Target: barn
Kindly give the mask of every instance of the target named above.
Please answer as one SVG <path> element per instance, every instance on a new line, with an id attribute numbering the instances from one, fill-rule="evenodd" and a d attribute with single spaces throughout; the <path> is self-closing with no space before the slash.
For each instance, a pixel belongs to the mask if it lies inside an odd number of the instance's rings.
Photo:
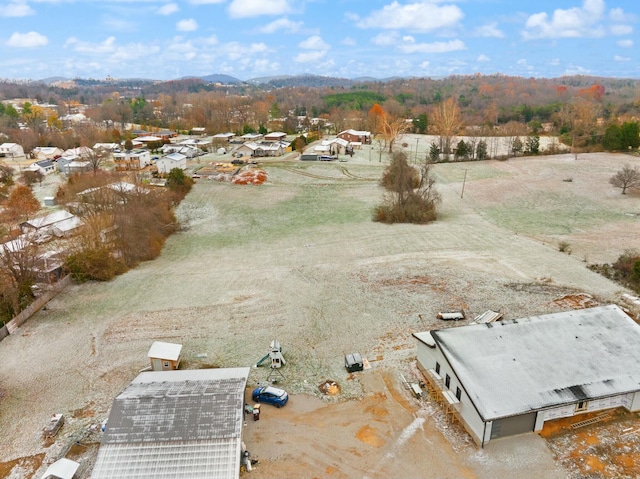
<path id="1" fill-rule="evenodd" d="M 478 324 L 414 333 L 417 343 L 417 363 L 424 376 L 432 394 L 443 403 L 447 412 L 455 416 L 478 444 L 483 446 L 491 440 L 517 434 L 542 430 L 544 423 L 549 420 L 620 407 L 633 411 L 640 411 L 640 326 L 616 305 L 598 307 L 484 324 Z"/>

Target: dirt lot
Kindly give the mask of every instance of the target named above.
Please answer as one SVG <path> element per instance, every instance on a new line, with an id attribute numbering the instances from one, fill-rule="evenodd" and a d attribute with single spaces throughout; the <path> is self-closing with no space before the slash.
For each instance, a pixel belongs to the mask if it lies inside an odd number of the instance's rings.
<path id="1" fill-rule="evenodd" d="M 383 225 L 370 222 L 371 212 L 382 196 L 377 181 L 384 165 L 364 149 L 346 162 L 265 164 L 269 179 L 263 186 L 239 186 L 201 179 L 178 212 L 185 229 L 169 240 L 160 258 L 105 284 L 88 284 L 69 287 L 16 333 L 0 344 L 0 428 L 4 443 L 0 453 L 0 477 L 39 477 L 47 464 L 64 455 L 81 458 L 80 478 L 88 477 L 100 435 L 96 429 L 108 413 L 112 399 L 148 364 L 146 354 L 153 339 L 183 343 L 183 368 L 252 366 L 267 352 L 272 338 L 280 340 L 287 363 L 281 385 L 292 393 L 291 403 L 281 410 L 267 408 L 261 421 L 247 423 L 245 442 L 260 462 L 251 477 L 581 477 L 566 443 L 560 448 L 536 435 L 498 441 L 479 451 L 455 425 L 448 424 L 433 404 L 412 398 L 400 383 L 400 375 L 416 379 L 414 331 L 461 325 L 435 319 L 438 311 L 463 308 L 470 318 L 488 309 L 501 310 L 507 319 L 561 311 L 583 302 L 620 303 L 623 289 L 586 269 L 587 262 L 613 262 L 626 248 L 637 247 L 640 230 L 640 196 L 624 194 L 608 185 L 608 178 L 626 163 L 638 166 L 639 158 L 601 154 L 581 155 L 577 161 L 569 155 L 477 163 L 441 164 L 435 169 L 443 200 L 439 221 L 429 226 Z M 348 376 L 341 362 L 344 352 L 358 351 L 371 360 L 372 370 Z M 53 443 L 43 443 L 40 433 L 50 414 L 62 411 L 69 419 Z M 328 379 L 340 385 L 340 393 L 329 398 L 317 387 Z M 250 388 L 266 379 L 267 371 L 256 367 L 250 375 Z M 625 477 L 626 468 L 615 468 L 598 477 Z M 569 242 L 573 254 L 558 252 L 559 241 Z M 598 460 L 612 464 L 616 458 L 607 454 Z M 639 435 L 627 434 L 630 444 Z"/>

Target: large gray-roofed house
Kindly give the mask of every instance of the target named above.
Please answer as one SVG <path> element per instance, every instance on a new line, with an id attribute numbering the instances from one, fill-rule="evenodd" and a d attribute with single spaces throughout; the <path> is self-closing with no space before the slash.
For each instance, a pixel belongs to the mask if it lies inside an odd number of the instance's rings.
<path id="1" fill-rule="evenodd" d="M 418 364 L 431 384 L 455 413 L 478 443 L 483 444 L 494 438 L 530 431 L 540 431 L 546 420 L 621 406 L 631 411 L 640 410 L 640 326 L 615 305 L 599 307 L 506 321 L 415 333 L 418 344 Z"/>
<path id="2" fill-rule="evenodd" d="M 229 368 L 176 371 L 148 372 L 142 373 L 114 400 L 91 479 L 173 479 L 238 478 L 240 470 L 244 393 L 250 368 Z"/>

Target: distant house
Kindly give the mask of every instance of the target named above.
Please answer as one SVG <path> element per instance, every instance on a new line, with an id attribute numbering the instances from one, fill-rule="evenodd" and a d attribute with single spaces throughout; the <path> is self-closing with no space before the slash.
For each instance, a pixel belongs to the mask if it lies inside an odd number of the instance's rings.
<path id="1" fill-rule="evenodd" d="M 361 131 L 350 129 L 338 133 L 337 137 L 348 141 L 354 144 L 371 144 L 371 133 L 367 131 Z"/>
<path id="2" fill-rule="evenodd" d="M 117 171 L 140 170 L 150 165 L 151 163 L 151 158 L 149 150 L 139 149 L 130 151 L 118 152 L 113 152 L 113 160 L 115 164 L 115 168 Z"/>
<path id="3" fill-rule="evenodd" d="M 94 151 L 100 149 L 112 152 L 115 150 L 120 148 L 120 144 L 118 143 L 98 143 L 94 144 L 93 149 Z"/>
<path id="4" fill-rule="evenodd" d="M 188 158 L 193 158 L 198 156 L 203 152 L 196 145 L 190 144 L 178 143 L 180 144 L 166 144 L 160 149 L 163 154 L 178 153 L 183 155 Z"/>
<path id="5" fill-rule="evenodd" d="M 159 174 L 165 174 L 169 173 L 172 169 L 177 168 L 184 170 L 187 168 L 187 157 L 180 153 L 170 153 L 170 154 L 160 157 L 156 162 L 157 169 Z"/>
<path id="6" fill-rule="evenodd" d="M 2 143 L 0 146 L 0 157 L 9 158 L 24 157 L 24 151 L 22 146 L 16 143 Z"/>
<path id="7" fill-rule="evenodd" d="M 329 140 L 323 140 L 320 145 L 316 145 L 315 150 L 319 152 L 326 152 L 333 155 L 342 154 L 346 154 L 349 147 L 350 143 L 349 141 L 342 138 L 336 138 Z"/>
<path id="8" fill-rule="evenodd" d="M 215 368 L 209 369 L 142 372 L 114 399 L 91 475 L 91 479 L 195 479 L 199 478 L 238 479 L 240 475 L 240 463 L 243 450 L 242 438 L 244 415 L 244 398 L 249 368 Z"/>
<path id="9" fill-rule="evenodd" d="M 267 141 L 285 141 L 286 139 L 287 134 L 283 132 L 272 132 L 265 135 L 264 136 L 264 140 Z"/>
<path id="10" fill-rule="evenodd" d="M 245 156 L 258 157 L 275 157 L 284 155 L 291 143 L 281 141 L 273 142 L 265 142 L 247 142 L 237 148 L 235 152 L 241 153 Z"/>
<path id="11" fill-rule="evenodd" d="M 43 175 L 47 175 L 56 172 L 56 166 L 54 162 L 50 160 L 41 160 L 30 164 L 26 169 L 28 171 L 40 172 Z"/>
<path id="12" fill-rule="evenodd" d="M 233 133 L 227 132 L 229 133 L 219 133 L 212 136 L 212 138 L 213 142 L 218 144 L 223 143 L 228 143 L 232 141 L 235 137 L 236 135 Z"/>
<path id="13" fill-rule="evenodd" d="M 202 136 L 206 135 L 206 128 L 204 127 L 193 127 L 191 130 L 191 134 L 193 135 L 197 135 Z"/>
<path id="14" fill-rule="evenodd" d="M 63 149 L 56 147 L 36 147 L 31 151 L 32 156 L 37 160 L 51 160 L 55 159 L 63 154 Z"/>
<path id="15" fill-rule="evenodd" d="M 240 140 L 244 142 L 255 142 L 261 140 L 263 137 L 263 135 L 258 133 L 248 133 L 239 137 L 239 141 Z"/>
<path id="16" fill-rule="evenodd" d="M 629 411 L 640 411 L 640 326 L 616 305 L 591 308 L 483 324 L 478 324 L 414 333 L 417 343 L 417 363 L 429 385 L 430 393 L 442 403 L 449 414 L 457 418 L 477 443 L 483 445 L 496 438 L 542 430 L 546 421 L 621 407 Z"/>
<path id="17" fill-rule="evenodd" d="M 160 371 L 177 370 L 179 366 L 182 347 L 182 345 L 178 344 L 159 341 L 154 341 L 148 352 L 148 355 L 153 371 Z"/>
<path id="18" fill-rule="evenodd" d="M 68 175 L 79 173 L 87 172 L 91 170 L 91 162 L 82 159 L 76 155 L 70 156 L 62 156 L 56 161 L 56 165 L 59 172 Z"/>
<path id="19" fill-rule="evenodd" d="M 94 153 L 92 149 L 83 145 L 82 147 L 79 147 L 66 150 L 63 152 L 62 156 L 69 157 L 76 157 L 84 159 L 92 157 Z"/>
<path id="20" fill-rule="evenodd" d="M 83 225 L 82 220 L 76 216 L 65 210 L 59 210 L 45 216 L 27 220 L 20 224 L 20 228 L 23 234 L 35 234 L 38 238 L 57 237 L 68 237 L 78 231 Z"/>

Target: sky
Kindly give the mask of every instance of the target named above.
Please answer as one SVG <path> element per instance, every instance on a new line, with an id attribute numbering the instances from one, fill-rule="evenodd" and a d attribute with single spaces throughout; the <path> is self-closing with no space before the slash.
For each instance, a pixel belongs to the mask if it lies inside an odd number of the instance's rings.
<path id="1" fill-rule="evenodd" d="M 141 78 L 165 80 L 222 73 L 243 80 L 267 76 L 313 74 L 345 78 L 440 77 L 475 74 L 501 74 L 526 77 L 547 78 L 576 74 L 623 78 L 640 78 L 639 34 L 640 0 L 631 0 L 194 0 L 0 0 L 0 78 L 37 80 L 51 77 L 82 78 Z"/>

